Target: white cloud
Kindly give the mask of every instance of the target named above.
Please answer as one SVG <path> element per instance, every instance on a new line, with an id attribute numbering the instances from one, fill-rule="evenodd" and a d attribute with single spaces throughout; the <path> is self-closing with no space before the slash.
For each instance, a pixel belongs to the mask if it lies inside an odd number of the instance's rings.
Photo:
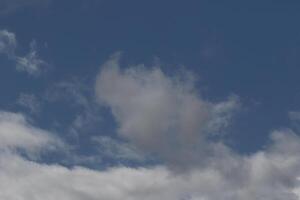
<path id="1" fill-rule="evenodd" d="M 41 129 L 36 128 L 30 125 L 25 117 L 21 114 L 0 111 L 0 150 L 5 151 L 9 150 L 10 151 L 14 151 L 21 150 L 31 155 L 36 154 L 44 150 L 54 150 L 59 147 L 62 147 L 62 143 L 55 137 L 48 132 Z"/>
<path id="2" fill-rule="evenodd" d="M 129 68 L 122 71 L 119 66 L 119 55 L 115 55 L 103 65 L 97 78 L 96 87 L 96 93 L 100 103 L 109 106 L 119 125 L 118 133 L 133 143 L 146 152 L 154 153 L 174 164 L 180 165 L 183 167 L 197 163 L 204 163 L 205 155 L 212 152 L 211 148 L 219 148 L 220 145 L 215 146 L 207 143 L 206 138 L 213 132 L 217 132 L 222 128 L 226 127 L 231 117 L 231 112 L 235 110 L 238 106 L 238 99 L 233 97 L 224 102 L 218 103 L 212 103 L 201 98 L 194 87 L 194 82 L 189 76 L 185 77 L 168 77 L 158 68 L 147 69 L 142 66 Z"/>
<path id="3" fill-rule="evenodd" d="M 153 200 L 162 199 L 167 200 L 182 199 L 195 200 L 201 199 L 208 200 L 283 200 L 296 200 L 300 198 L 294 192 L 298 186 L 296 174 L 299 174 L 299 161 L 300 142 L 298 137 L 291 132 L 277 132 L 272 135 L 273 144 L 264 151 L 259 152 L 251 156 L 238 156 L 230 153 L 225 157 L 221 158 L 221 161 L 215 160 L 217 164 L 204 168 L 195 169 L 185 174 L 175 174 L 167 168 L 163 166 L 152 167 L 148 168 L 133 168 L 121 167 L 113 168 L 103 171 L 97 171 L 80 167 L 76 167 L 69 169 L 59 165 L 52 165 L 40 164 L 26 160 L 18 156 L 5 154 L 0 156 L 0 198 L 9 200 L 46 199 L 52 200 L 56 199 L 73 200 L 97 200 L 101 199 L 114 200 Z"/>

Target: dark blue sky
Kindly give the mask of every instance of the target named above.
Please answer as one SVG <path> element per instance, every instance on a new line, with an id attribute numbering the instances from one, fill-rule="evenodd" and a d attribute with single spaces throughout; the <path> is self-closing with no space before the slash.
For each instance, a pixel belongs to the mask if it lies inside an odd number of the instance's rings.
<path id="1" fill-rule="evenodd" d="M 197 86 L 203 97 L 213 102 L 226 99 L 228 95 L 239 95 L 243 109 L 236 115 L 233 125 L 229 128 L 231 133 L 229 137 L 234 148 L 244 152 L 254 151 L 263 146 L 270 131 L 291 126 L 288 112 L 300 110 L 299 72 L 300 56 L 300 1 L 252 1 L 248 3 L 237 1 L 216 2 L 208 1 L 174 1 L 106 0 L 51 0 L 48 5 L 34 5 L 19 7 L 0 16 L 0 27 L 16 34 L 18 43 L 17 54 L 24 55 L 29 49 L 29 45 L 32 40 L 36 41 L 39 54 L 49 65 L 46 72 L 35 78 L 25 73 L 17 73 L 13 62 L 4 55 L 0 56 L 0 89 L 3 95 L 0 99 L 0 108 L 16 111 L 23 110 L 16 103 L 21 93 L 34 94 L 41 103 L 41 113 L 31 115 L 38 125 L 68 135 L 69 129 L 77 113 L 83 112 L 84 106 L 75 104 L 67 97 L 52 100 L 46 99 L 47 93 L 54 91 L 58 82 L 70 82 L 78 84 L 82 93 L 95 107 L 94 115 L 102 115 L 85 130 L 89 135 L 114 134 L 115 125 L 108 111 L 94 104 L 94 82 L 100 66 L 111 54 L 122 51 L 124 66 L 143 63 L 150 66 L 159 60 L 165 73 L 175 73 L 182 66 L 196 75 L 199 79 Z M 82 136 L 80 143 L 85 152 L 89 144 Z"/>

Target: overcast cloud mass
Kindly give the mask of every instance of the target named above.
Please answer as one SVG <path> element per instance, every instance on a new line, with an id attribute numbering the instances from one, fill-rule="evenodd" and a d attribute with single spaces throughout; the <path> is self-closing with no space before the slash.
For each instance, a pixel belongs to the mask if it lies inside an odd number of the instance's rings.
<path id="1" fill-rule="evenodd" d="M 256 4 L 219 6 L 203 2 L 182 4 L 176 1 L 167 4 L 154 2 L 142 4 L 137 1 L 123 3 L 119 1 L 86 1 L 76 0 L 72 3 L 65 1 L 35 0 L 24 1 L 18 0 L 0 1 L 0 54 L 0 199 L 7 200 L 232 200 L 300 200 L 300 118 L 298 66 L 299 36 L 291 34 L 300 30 L 287 24 L 288 20 L 298 19 L 294 8 L 300 5 L 275 4 L 267 5 Z M 225 17 L 226 27 L 221 25 Z M 218 13 L 217 18 L 210 15 Z M 166 8 L 170 9 L 167 15 Z"/>

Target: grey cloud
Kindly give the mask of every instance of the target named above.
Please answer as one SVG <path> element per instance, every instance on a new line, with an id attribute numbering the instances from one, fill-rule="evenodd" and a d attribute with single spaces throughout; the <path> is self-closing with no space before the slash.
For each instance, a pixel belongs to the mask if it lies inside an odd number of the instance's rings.
<path id="1" fill-rule="evenodd" d="M 217 132 L 222 128 L 227 126 L 231 118 L 231 113 L 239 106 L 238 98 L 232 97 L 223 102 L 217 103 L 208 102 L 199 95 L 194 87 L 193 79 L 189 77 L 168 77 L 158 68 L 147 69 L 142 66 L 129 68 L 122 71 L 119 66 L 119 55 L 115 55 L 102 66 L 96 82 L 96 94 L 101 104 L 108 106 L 111 110 L 119 125 L 118 133 L 146 152 L 150 152 L 156 154 L 174 165 L 185 167 L 192 166 L 197 163 L 200 164 L 205 163 L 205 155 L 210 155 L 222 145 L 217 145 L 207 142 L 207 137 L 213 132 Z"/>
<path id="2" fill-rule="evenodd" d="M 273 132 L 271 136 L 272 144 L 260 151 L 251 155 L 239 155 L 220 141 L 209 141 L 209 135 L 214 132 L 218 132 L 227 127 L 230 123 L 232 116 L 240 106 L 238 97 L 232 96 L 223 102 L 210 102 L 202 98 L 193 86 L 193 80 L 180 77 L 181 78 L 166 76 L 157 66 L 147 70 L 142 66 L 129 68 L 121 70 L 119 64 L 119 55 L 115 55 L 102 66 L 96 82 L 96 93 L 100 103 L 110 108 L 119 126 L 118 132 L 120 136 L 127 138 L 130 142 L 146 152 L 153 152 L 159 155 L 167 163 L 163 169 L 165 174 L 160 176 L 166 177 L 158 182 L 166 183 L 161 191 L 156 191 L 151 188 L 146 189 L 139 197 L 132 197 L 128 199 L 176 199 L 235 200 L 241 199 L 246 200 L 256 199 L 263 200 L 277 200 L 284 199 L 295 200 L 299 199 L 296 193 L 299 183 L 298 179 L 300 171 L 300 159 L 298 155 L 300 151 L 300 138 L 292 131 L 287 129 Z M 177 173 L 179 168 L 181 173 Z"/>

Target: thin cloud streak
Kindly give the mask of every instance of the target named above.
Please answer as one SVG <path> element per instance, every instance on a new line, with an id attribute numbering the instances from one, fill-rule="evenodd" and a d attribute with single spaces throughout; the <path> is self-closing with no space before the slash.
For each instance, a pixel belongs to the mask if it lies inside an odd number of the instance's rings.
<path id="1" fill-rule="evenodd" d="M 15 62 L 17 72 L 18 71 L 25 72 L 31 75 L 37 76 L 38 75 L 46 69 L 49 65 L 48 63 L 39 57 L 37 49 L 37 45 L 35 41 L 30 42 L 30 50 L 28 54 L 24 56 L 19 56 L 16 54 L 17 44 L 17 40 L 15 34 L 6 30 L 0 30 L 0 54 L 2 54 L 6 55 L 8 59 L 13 61 L 14 62 Z"/>

